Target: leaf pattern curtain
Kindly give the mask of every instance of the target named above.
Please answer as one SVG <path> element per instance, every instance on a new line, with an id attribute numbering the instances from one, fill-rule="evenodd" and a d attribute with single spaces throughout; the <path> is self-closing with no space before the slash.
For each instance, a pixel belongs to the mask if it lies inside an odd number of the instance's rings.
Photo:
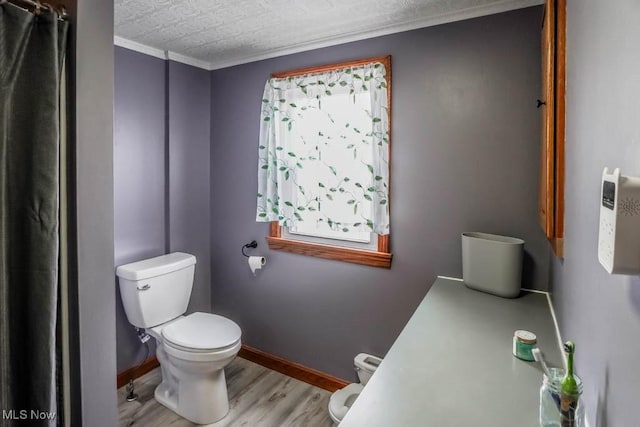
<path id="1" fill-rule="evenodd" d="M 314 74 L 269 79 L 265 86 L 262 102 L 258 170 L 257 221 L 278 221 L 280 225 L 291 227 L 302 221 L 314 221 L 321 227 L 345 231 L 369 231 L 382 235 L 389 234 L 389 126 L 386 72 L 384 65 L 376 62 L 365 65 L 340 69 Z"/>

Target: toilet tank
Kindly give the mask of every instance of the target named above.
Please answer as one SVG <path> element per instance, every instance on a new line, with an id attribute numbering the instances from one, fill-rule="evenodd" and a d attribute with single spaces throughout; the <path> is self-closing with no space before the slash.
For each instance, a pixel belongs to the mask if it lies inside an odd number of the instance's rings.
<path id="1" fill-rule="evenodd" d="M 360 380 L 360 383 L 365 386 L 373 374 L 377 369 L 382 361 L 382 359 L 378 357 L 363 353 L 359 353 L 354 359 L 354 367 Z"/>
<path id="2" fill-rule="evenodd" d="M 119 278 L 119 284 L 123 305 L 128 319 L 131 324 L 140 328 L 150 328 L 166 322 L 179 316 L 186 312 L 192 289 L 196 260 L 195 256 L 185 253 L 176 252 L 124 265 L 118 267 L 116 273 Z"/>

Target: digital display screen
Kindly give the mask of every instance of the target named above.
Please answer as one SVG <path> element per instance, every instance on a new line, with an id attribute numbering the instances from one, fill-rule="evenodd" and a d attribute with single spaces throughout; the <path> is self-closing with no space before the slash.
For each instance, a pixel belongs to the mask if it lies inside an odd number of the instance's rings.
<path id="1" fill-rule="evenodd" d="M 615 201 L 615 183 L 608 181 L 603 181 L 602 201 L 602 205 L 607 208 L 613 210 Z"/>

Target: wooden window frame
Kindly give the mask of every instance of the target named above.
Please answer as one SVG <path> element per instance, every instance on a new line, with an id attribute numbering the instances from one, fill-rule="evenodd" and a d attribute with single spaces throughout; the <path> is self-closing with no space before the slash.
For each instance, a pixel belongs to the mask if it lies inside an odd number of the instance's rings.
<path id="1" fill-rule="evenodd" d="M 282 228 L 276 220 L 270 223 L 269 234 L 266 238 L 269 248 L 292 253 L 377 267 L 390 268 L 392 257 L 390 250 L 390 234 L 384 235 L 377 235 L 377 251 L 369 250 L 284 238 L 282 232 Z M 320 66 L 304 68 L 284 72 L 272 73 L 271 78 L 282 78 L 298 76 L 306 74 L 320 73 L 378 62 L 384 64 L 386 75 L 389 128 L 389 149 L 391 150 L 391 65 L 391 56 L 389 55 Z M 389 174 L 389 192 L 391 185 L 391 174 Z M 391 198 L 389 193 L 389 209 L 391 209 Z M 391 164 L 391 151 L 388 156 Z"/>

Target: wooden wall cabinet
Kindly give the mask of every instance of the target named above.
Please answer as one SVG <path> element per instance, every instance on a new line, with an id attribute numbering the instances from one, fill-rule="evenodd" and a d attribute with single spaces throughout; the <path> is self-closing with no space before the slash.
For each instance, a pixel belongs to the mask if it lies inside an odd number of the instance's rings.
<path id="1" fill-rule="evenodd" d="M 564 171 L 565 137 L 565 97 L 566 75 L 565 63 L 566 29 L 566 0 L 547 0 L 545 4 L 541 35 L 542 94 L 538 103 L 541 113 L 541 145 L 542 146 L 540 172 L 539 203 L 538 213 L 540 223 L 556 255 L 562 258 L 563 254 L 564 220 Z"/>

